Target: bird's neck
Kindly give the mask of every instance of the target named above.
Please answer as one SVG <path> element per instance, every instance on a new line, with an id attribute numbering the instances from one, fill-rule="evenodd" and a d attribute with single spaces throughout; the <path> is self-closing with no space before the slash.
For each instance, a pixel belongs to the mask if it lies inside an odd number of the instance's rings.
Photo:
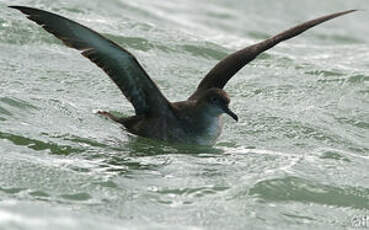
<path id="1" fill-rule="evenodd" d="M 221 133 L 223 125 L 221 114 L 212 108 L 208 105 L 198 103 L 198 101 L 186 101 L 184 102 L 177 102 L 173 104 L 176 109 L 178 117 L 182 122 L 182 126 L 186 131 L 191 143 L 196 143 L 206 145 L 213 145 Z"/>

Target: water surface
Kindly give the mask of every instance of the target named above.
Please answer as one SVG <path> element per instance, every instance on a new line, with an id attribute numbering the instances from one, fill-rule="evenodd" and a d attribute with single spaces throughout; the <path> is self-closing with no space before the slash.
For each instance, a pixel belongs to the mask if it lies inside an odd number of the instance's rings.
<path id="1" fill-rule="evenodd" d="M 133 114 L 133 108 L 106 75 L 74 50 L 68 48 L 18 12 L 5 7 L 15 2 L 5 0 L 0 6 L 0 229 L 274 229 L 345 229 L 363 225 L 359 218 L 369 216 L 369 80 L 369 46 L 368 11 L 361 11 L 324 24 L 292 40 L 279 45 L 261 56 L 238 73 L 225 88 L 232 98 L 231 108 L 241 117 L 238 123 L 226 116 L 223 134 L 215 146 L 209 147 L 171 145 L 134 136 L 127 133 L 118 125 L 95 114 L 98 108 L 127 116 Z M 202 77 L 225 55 L 265 38 L 306 20 L 332 12 L 354 8 L 367 9 L 365 1 L 266 1 L 217 0 L 213 1 L 154 1 L 142 0 L 130 1 L 112 0 L 69 1 L 21 0 L 15 4 L 37 7 L 64 15 L 97 30 L 132 52 L 139 60 L 166 96 L 172 101 L 183 100 L 191 94 Z"/>

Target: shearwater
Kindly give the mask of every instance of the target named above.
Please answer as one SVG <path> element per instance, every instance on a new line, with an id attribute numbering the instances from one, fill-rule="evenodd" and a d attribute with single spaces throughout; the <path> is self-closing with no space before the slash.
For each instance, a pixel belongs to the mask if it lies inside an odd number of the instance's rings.
<path id="1" fill-rule="evenodd" d="M 337 17 L 356 11 L 350 10 L 327 15 L 305 22 L 276 35 L 226 56 L 210 70 L 202 80 L 195 91 L 187 100 L 173 103 L 169 102 L 136 59 L 132 54 L 117 44 L 98 33 L 78 23 L 61 16 L 43 10 L 22 6 L 8 6 L 22 12 L 31 20 L 42 26 L 45 30 L 62 40 L 65 45 L 80 50 L 82 55 L 89 59 L 105 71 L 110 78 L 119 88 L 125 96 L 132 104 L 135 110 L 134 116 L 120 118 L 104 111 L 97 112 L 121 124 L 130 132 L 140 136 L 176 143 L 210 145 L 214 144 L 221 133 L 223 124 L 221 115 L 225 113 L 231 116 L 234 120 L 238 121 L 238 116 L 229 109 L 230 98 L 223 89 L 226 84 L 240 69 L 253 60 L 261 53 L 281 42 L 296 36 L 314 26 Z"/>

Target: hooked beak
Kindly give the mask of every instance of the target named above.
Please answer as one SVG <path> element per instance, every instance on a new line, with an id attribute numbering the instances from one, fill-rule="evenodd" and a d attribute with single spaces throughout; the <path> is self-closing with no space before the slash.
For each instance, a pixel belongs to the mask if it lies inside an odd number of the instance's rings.
<path id="1" fill-rule="evenodd" d="M 238 121 L 238 116 L 227 107 L 225 107 L 224 110 L 224 112 L 230 116 L 236 121 Z"/>

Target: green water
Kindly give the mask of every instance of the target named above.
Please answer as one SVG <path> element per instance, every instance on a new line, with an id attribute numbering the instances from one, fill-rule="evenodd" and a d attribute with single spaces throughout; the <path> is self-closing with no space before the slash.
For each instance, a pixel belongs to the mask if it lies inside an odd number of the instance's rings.
<path id="1" fill-rule="evenodd" d="M 127 133 L 117 124 L 95 114 L 98 108 L 127 116 L 133 114 L 133 108 L 106 75 L 74 50 L 67 48 L 18 12 L 5 7 L 11 4 L 27 5 L 55 12 L 78 21 L 102 33 L 132 52 L 171 101 L 183 100 L 191 94 L 200 80 L 214 64 L 227 54 L 279 32 L 302 21 L 329 13 L 353 8 L 367 9 L 367 2 L 360 0 L 338 0 L 325 2 L 314 0 L 290 1 L 255 1 L 225 0 L 203 1 L 95 0 L 85 1 L 7 0 L 0 3 L 0 230 L 60 229 L 332 229 L 369 228 L 365 218 L 369 216 L 369 29 L 368 11 L 361 11 L 324 24 L 274 48 L 261 56 L 237 74 L 224 89 L 231 95 L 231 107 L 240 117 L 238 124 L 226 116 L 224 132 L 214 147 L 176 146 L 136 137 Z"/>

